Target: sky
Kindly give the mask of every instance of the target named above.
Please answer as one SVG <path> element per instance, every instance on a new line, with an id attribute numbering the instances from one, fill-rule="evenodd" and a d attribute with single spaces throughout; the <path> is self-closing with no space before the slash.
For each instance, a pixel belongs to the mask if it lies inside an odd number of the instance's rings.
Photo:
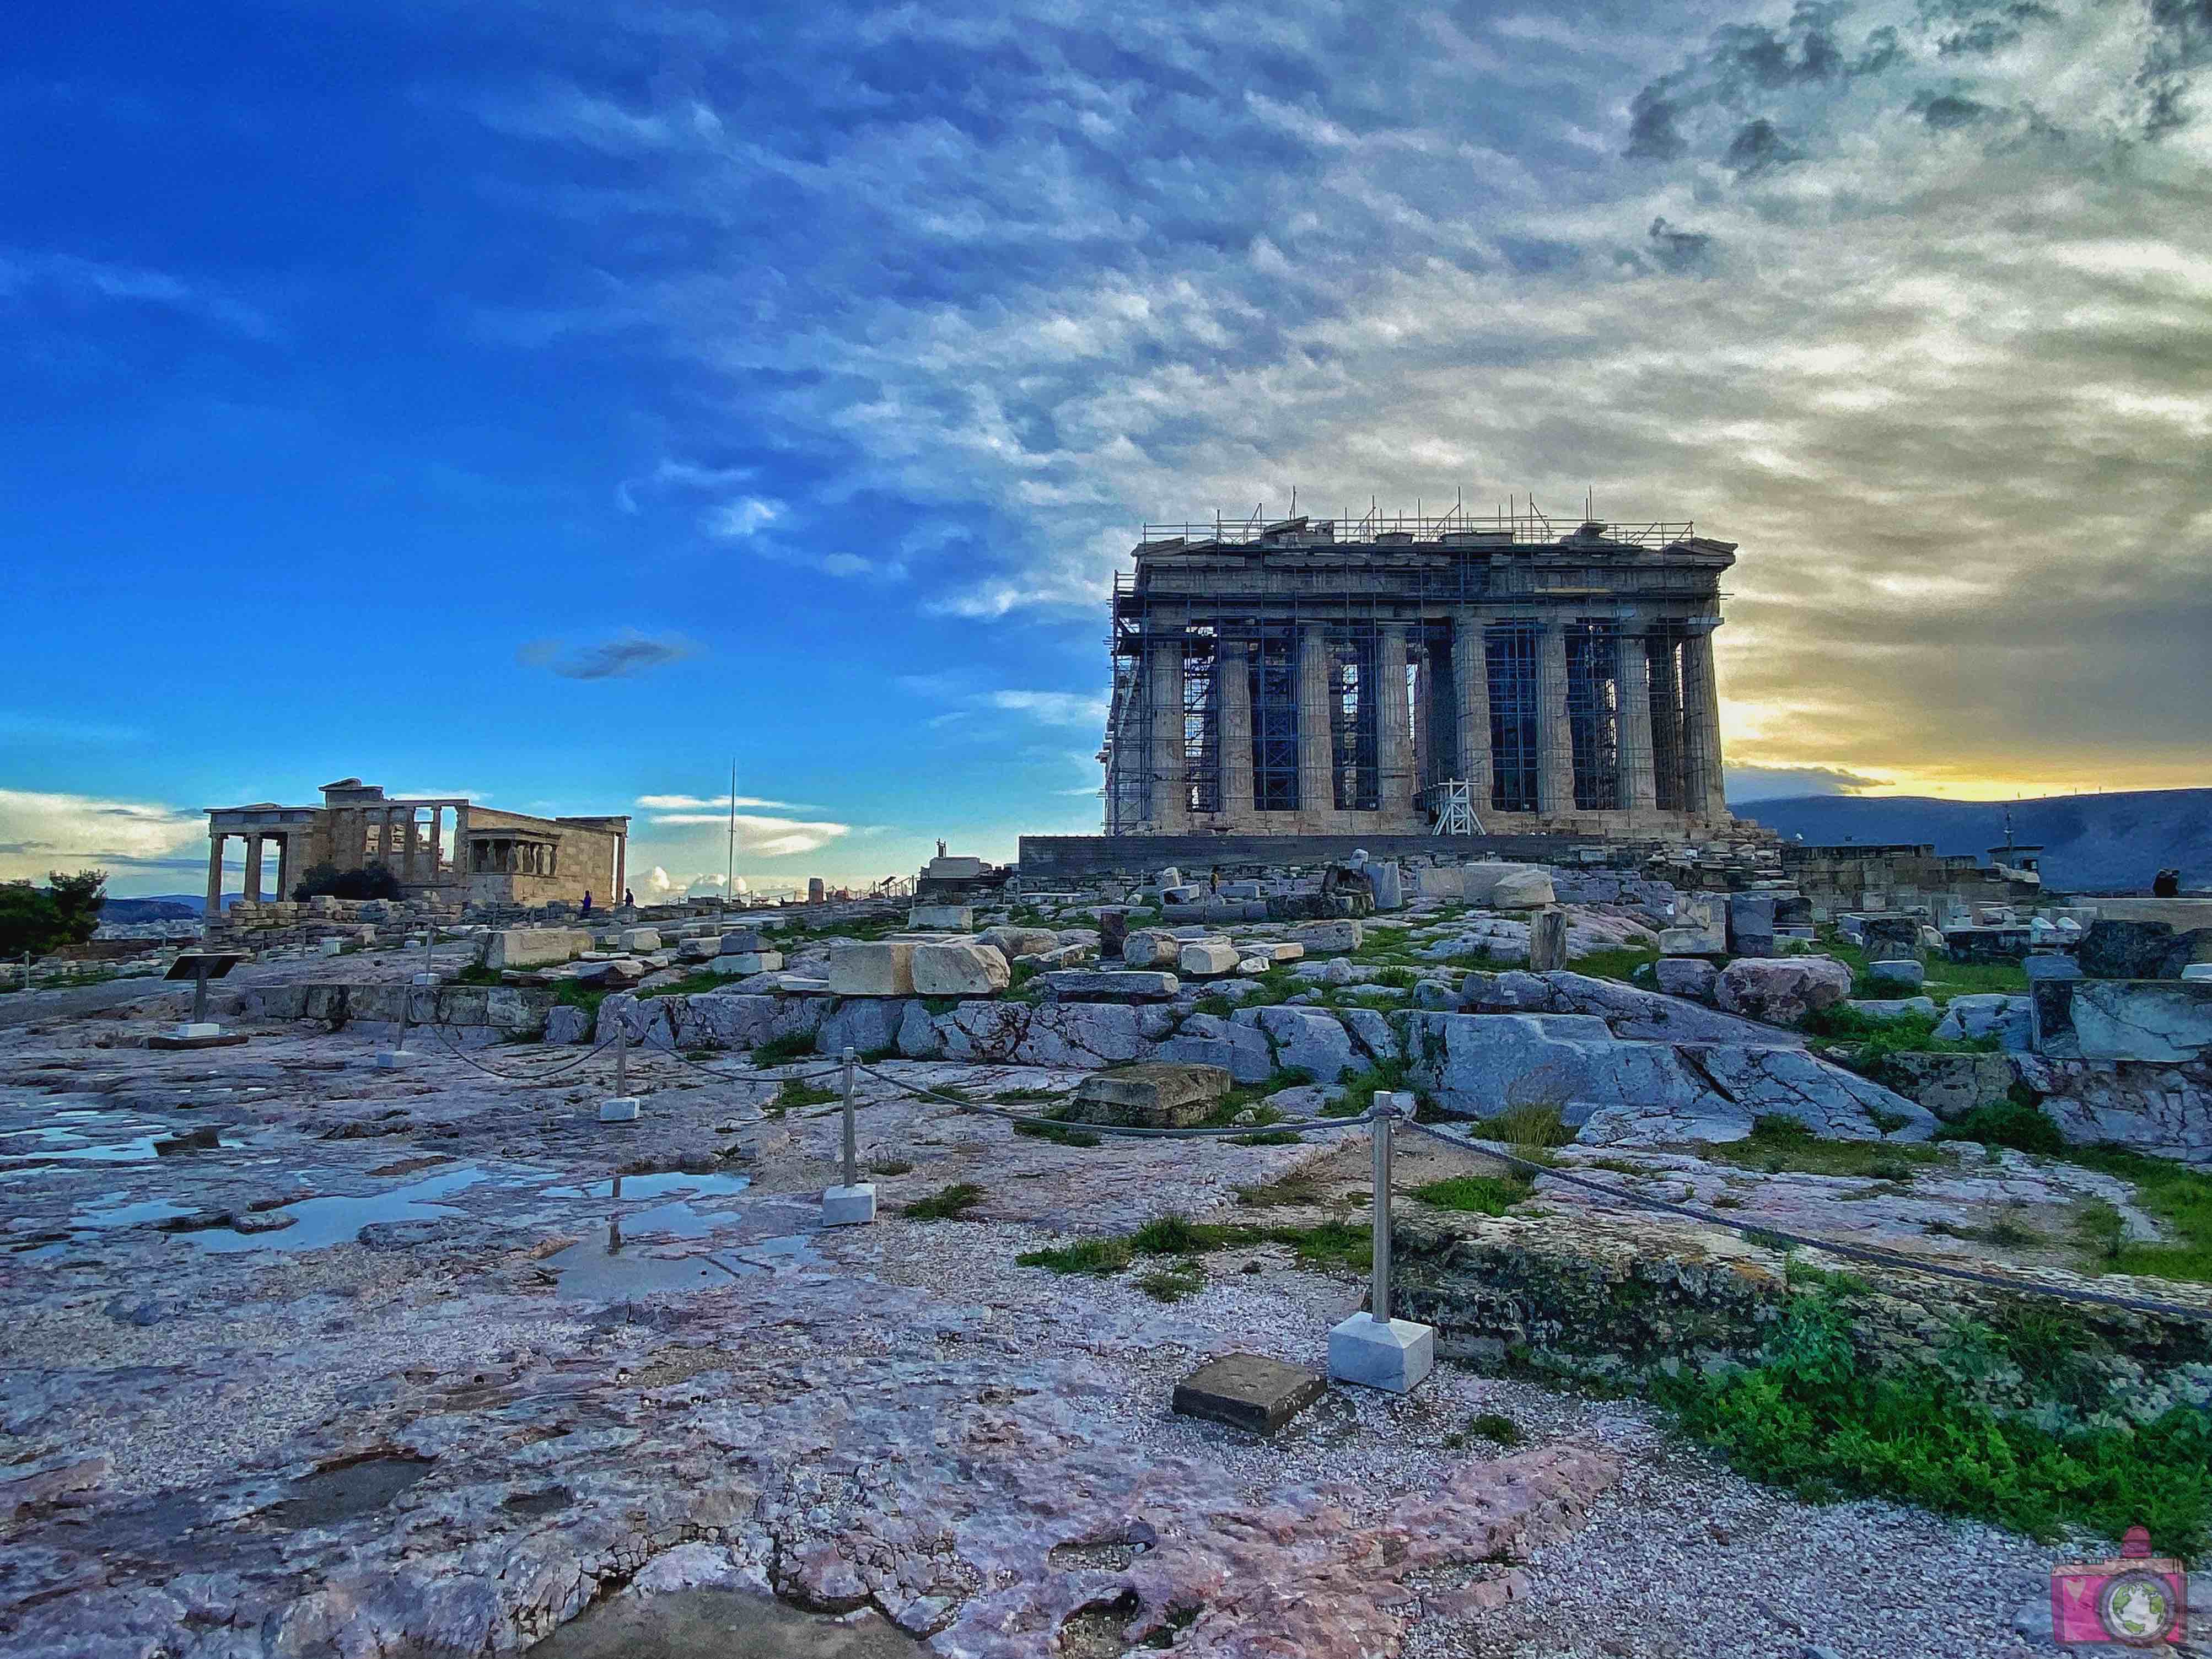
<path id="1" fill-rule="evenodd" d="M 1096 831 L 1107 587 L 1146 522 L 1467 499 L 1674 521 L 1741 544 L 1718 643 L 1732 797 L 1863 791 L 1982 797 L 2206 784 L 2212 726 L 2212 0 L 1866 0 L 1866 3 L 1225 4 L 1144 0 L 757 6 L 719 0 L 209 0 L 198 6 L 27 7 L 0 28 L 0 112 L 15 164 L 0 174 L 0 878 L 100 864 L 119 894 L 199 890 L 207 805 L 302 800 L 341 775 L 527 812 L 631 812 L 640 895 L 721 872 L 734 759 L 744 875 L 758 886 L 911 873 L 933 847 L 1011 858 L 1018 833 Z"/>

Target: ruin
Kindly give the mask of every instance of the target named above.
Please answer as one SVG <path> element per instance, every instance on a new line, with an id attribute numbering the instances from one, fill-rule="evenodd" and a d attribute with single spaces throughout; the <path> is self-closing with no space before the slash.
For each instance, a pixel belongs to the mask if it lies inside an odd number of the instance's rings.
<path id="1" fill-rule="evenodd" d="M 1113 690 L 1103 747 L 1105 831 L 1109 836 L 1557 833 L 1607 836 L 1707 835 L 1727 828 L 1712 635 L 1736 544 L 1694 535 L 1690 523 L 1580 524 L 1563 535 L 1534 511 L 1476 520 L 1456 509 L 1446 515 L 1145 526 L 1133 571 L 1117 574 L 1112 598 Z"/>
<path id="2" fill-rule="evenodd" d="M 349 777 L 322 786 L 323 805 L 289 806 L 270 802 L 208 809 L 210 843 L 206 915 L 219 916 L 226 841 L 239 836 L 246 848 L 242 896 L 250 904 L 261 901 L 266 847 L 277 847 L 276 896 L 283 900 L 309 867 L 327 862 L 344 872 L 381 865 L 398 880 L 408 896 L 475 907 L 532 908 L 553 902 L 579 902 L 587 890 L 610 908 L 620 900 L 625 878 L 629 818 L 625 816 L 542 817 L 489 810 L 461 797 L 387 799 L 381 787 Z"/>

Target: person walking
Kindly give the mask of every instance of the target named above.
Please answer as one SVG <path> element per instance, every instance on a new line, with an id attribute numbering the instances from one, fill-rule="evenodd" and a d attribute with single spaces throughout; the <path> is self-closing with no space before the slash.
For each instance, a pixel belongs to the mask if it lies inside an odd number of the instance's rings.
<path id="1" fill-rule="evenodd" d="M 587 890 L 582 896 L 580 915 L 581 918 L 588 919 L 592 913 L 593 901 L 592 893 Z"/>

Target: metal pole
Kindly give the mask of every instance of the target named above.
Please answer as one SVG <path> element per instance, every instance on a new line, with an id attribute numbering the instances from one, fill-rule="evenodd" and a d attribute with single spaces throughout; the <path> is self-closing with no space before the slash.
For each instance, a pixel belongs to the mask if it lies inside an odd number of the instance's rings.
<path id="1" fill-rule="evenodd" d="M 1389 1321 L 1392 1139 L 1396 1105 L 1379 1092 L 1375 1098 L 1376 1116 L 1372 1133 L 1374 1194 L 1373 1209 L 1371 1318 L 1378 1324 Z"/>
<path id="2" fill-rule="evenodd" d="M 843 1075 L 842 1138 L 843 1186 L 848 1188 L 857 1186 L 856 1148 L 854 1101 L 856 1060 L 854 1048 L 848 1045 L 842 1049 Z"/>
<path id="3" fill-rule="evenodd" d="M 193 1018 L 194 1024 L 204 1023 L 206 1017 L 209 964 L 204 956 L 196 964 L 196 983 Z M 28 957 L 27 953 L 26 981 L 27 988 L 28 982 Z"/>
<path id="4" fill-rule="evenodd" d="M 616 1071 L 615 1091 L 617 1098 L 627 1098 L 629 1094 L 626 1078 L 627 1027 L 617 1015 L 617 1021 Z"/>

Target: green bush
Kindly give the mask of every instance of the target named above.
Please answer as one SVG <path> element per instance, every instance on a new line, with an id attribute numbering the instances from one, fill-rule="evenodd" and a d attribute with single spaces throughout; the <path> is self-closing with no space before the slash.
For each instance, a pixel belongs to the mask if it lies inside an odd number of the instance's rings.
<path id="1" fill-rule="evenodd" d="M 106 872 L 94 870 L 67 877 L 58 871 L 49 873 L 49 886 L 41 890 L 23 880 L 0 884 L 0 957 L 19 958 L 27 953 L 42 956 L 61 946 L 84 944 L 94 936 L 105 901 Z"/>
<path id="2" fill-rule="evenodd" d="M 1980 1105 L 1936 1131 L 1938 1140 L 1966 1140 L 2043 1155 L 2062 1156 L 2069 1150 L 2057 1124 L 2038 1106 L 2011 1099 Z"/>
<path id="3" fill-rule="evenodd" d="M 982 1201 L 986 1195 L 985 1189 L 976 1184 L 963 1182 L 952 1184 L 905 1206 L 903 1212 L 908 1218 L 957 1220 L 968 1218 L 967 1212 Z"/>
<path id="4" fill-rule="evenodd" d="M 812 1056 L 815 1052 L 815 1039 L 809 1034 L 795 1032 L 763 1042 L 751 1051 L 750 1062 L 754 1069 L 763 1069 Z"/>
<path id="5" fill-rule="evenodd" d="M 1443 1209 L 1498 1217 L 1529 1197 L 1534 1190 L 1530 1182 L 1516 1176 L 1459 1176 L 1415 1188 L 1409 1195 L 1417 1200 Z"/>

